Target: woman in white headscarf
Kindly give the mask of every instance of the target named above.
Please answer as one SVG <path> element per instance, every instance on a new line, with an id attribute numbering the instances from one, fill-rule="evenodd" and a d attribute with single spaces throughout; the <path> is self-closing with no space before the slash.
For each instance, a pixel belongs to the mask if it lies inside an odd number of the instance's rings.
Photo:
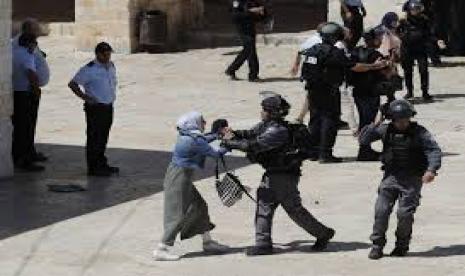
<path id="1" fill-rule="evenodd" d="M 203 135 L 205 129 L 206 123 L 202 115 L 197 112 L 191 112 L 182 116 L 177 122 L 178 138 L 173 154 L 172 161 L 167 170 L 164 182 L 164 233 L 161 241 L 158 247 L 154 252 L 155 259 L 159 261 L 176 261 L 181 257 L 169 252 L 169 247 L 173 246 L 176 238 L 179 234 L 182 240 L 201 235 L 203 240 L 203 250 L 209 253 L 222 253 L 229 248 L 213 240 L 210 235 L 210 231 L 216 226 L 210 222 L 207 204 L 195 187 L 193 183 L 194 170 L 203 169 L 206 157 L 218 158 L 228 151 L 222 148 L 216 150 L 208 144 L 219 137 L 218 136 L 226 130 L 221 129 L 216 133 L 209 135 Z"/>

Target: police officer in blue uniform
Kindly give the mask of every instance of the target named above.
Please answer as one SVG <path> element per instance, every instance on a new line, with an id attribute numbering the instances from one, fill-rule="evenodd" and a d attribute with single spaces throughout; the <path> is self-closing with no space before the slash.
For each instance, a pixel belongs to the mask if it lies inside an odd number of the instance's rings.
<path id="1" fill-rule="evenodd" d="M 383 257 L 383 249 L 386 243 L 386 232 L 388 228 L 389 217 L 397 200 L 398 208 L 397 214 L 398 220 L 396 235 L 397 240 L 395 248 L 390 256 L 403 257 L 408 253 L 415 213 L 420 204 L 422 185 L 433 182 L 441 165 L 442 153 L 440 148 L 430 132 L 416 122 L 412 122 L 411 118 L 415 116 L 416 112 L 411 104 L 405 100 L 395 100 L 389 105 L 388 117 L 392 122 L 385 124 L 378 123 L 365 127 L 360 136 L 360 144 L 368 145 L 377 140 L 382 140 L 383 144 L 382 160 L 383 164 L 384 176 L 378 191 L 378 197 L 375 207 L 375 220 L 371 237 L 373 246 L 368 258 L 376 260 Z"/>
<path id="2" fill-rule="evenodd" d="M 112 48 L 107 42 L 100 42 L 95 49 L 96 58 L 92 61 L 80 69 L 69 84 L 70 89 L 80 98 L 84 101 L 84 110 L 86 115 L 87 129 L 86 158 L 87 156 L 88 175 L 93 176 L 109 176 L 119 172 L 119 168 L 115 167 L 109 166 L 105 153 L 110 131 L 112 125 L 114 109 L 113 104 L 116 98 L 117 77 L 115 65 L 111 60 Z M 84 88 L 84 92 L 81 88 Z"/>
<path id="3" fill-rule="evenodd" d="M 229 149 L 236 149 L 247 153 L 250 160 L 261 165 L 266 170 L 257 193 L 257 208 L 255 221 L 256 233 L 256 246 L 251 248 L 245 253 L 249 256 L 273 254 L 271 231 L 274 214 L 277 207 L 282 206 L 292 220 L 306 231 L 318 239 L 312 248 L 316 251 L 323 251 L 335 234 L 334 230 L 322 224 L 303 206 L 298 188 L 301 172 L 302 158 L 289 152 L 291 143 L 290 130 L 285 118 L 288 114 L 290 107 L 289 103 L 279 95 L 275 95 L 262 100 L 262 121 L 251 130 L 233 131 L 233 139 L 223 141 L 222 145 Z"/>
<path id="4" fill-rule="evenodd" d="M 236 26 L 238 32 L 242 43 L 243 48 L 233 62 L 227 69 L 225 73 L 233 80 L 238 80 L 235 73 L 243 64 L 246 60 L 248 62 L 249 70 L 249 81 L 254 82 L 259 80 L 259 64 L 256 46 L 256 25 L 258 21 L 262 20 L 265 15 L 265 7 L 256 1 L 254 0 L 232 0 L 232 11 L 233 21 Z"/>
<path id="5" fill-rule="evenodd" d="M 40 86 L 34 54 L 37 46 L 36 36 L 29 33 L 23 33 L 17 40 L 17 44 L 13 49 L 13 75 L 12 75 L 14 95 L 14 109 L 12 118 L 13 128 L 13 137 L 12 154 L 15 167 L 21 170 L 35 172 L 44 170 L 45 168 L 36 164 L 34 143 L 35 129 L 35 125 L 37 120 L 38 102 L 42 92 Z"/>

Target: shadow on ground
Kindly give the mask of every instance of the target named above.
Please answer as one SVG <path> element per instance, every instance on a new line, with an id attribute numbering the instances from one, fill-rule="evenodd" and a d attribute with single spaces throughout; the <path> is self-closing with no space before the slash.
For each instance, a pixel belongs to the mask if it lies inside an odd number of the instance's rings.
<path id="1" fill-rule="evenodd" d="M 51 161 L 46 164 L 46 172 L 39 174 L 17 174 L 14 179 L 0 183 L 0 240 L 32 230 L 65 220 L 110 207 L 126 202 L 155 194 L 161 192 L 164 175 L 171 158 L 171 152 L 114 148 L 108 150 L 108 155 L 113 164 L 121 167 L 120 176 L 109 178 L 94 178 L 86 176 L 84 153 L 84 147 L 61 145 L 44 144 L 39 146 L 39 150 L 51 156 Z M 54 193 L 48 191 L 48 184 L 75 184 L 85 187 L 88 191 L 73 193 Z M 228 157 L 227 161 L 231 169 L 236 169 L 249 165 L 247 159 L 239 157 Z M 214 161 L 208 160 L 206 169 L 197 176 L 196 180 L 212 177 L 214 173 Z"/>
<path id="2" fill-rule="evenodd" d="M 327 250 L 323 252 L 316 252 L 311 249 L 314 243 L 313 241 L 306 241 L 300 240 L 298 241 L 294 241 L 290 243 L 284 244 L 274 244 L 274 255 L 293 253 L 312 253 L 319 254 L 339 252 L 343 252 L 356 251 L 362 249 L 367 249 L 371 247 L 371 244 L 359 242 L 331 242 L 328 246 Z M 197 252 L 193 252 L 185 254 L 182 258 L 191 258 L 206 257 L 217 256 L 214 254 L 206 253 L 202 251 Z M 230 250 L 220 255 L 230 255 L 234 254 L 245 253 L 248 247 L 231 247 Z"/>
<path id="3" fill-rule="evenodd" d="M 412 257 L 416 257 L 435 258 L 440 257 L 461 256 L 465 256 L 465 245 L 450 245 L 452 246 L 443 247 L 439 246 L 435 247 L 430 250 L 423 252 L 415 252 L 409 253 L 408 257 L 409 256 Z"/>

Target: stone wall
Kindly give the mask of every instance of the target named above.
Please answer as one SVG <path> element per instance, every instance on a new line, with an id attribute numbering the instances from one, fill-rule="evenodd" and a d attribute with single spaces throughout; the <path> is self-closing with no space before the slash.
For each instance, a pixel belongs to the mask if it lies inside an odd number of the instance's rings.
<path id="1" fill-rule="evenodd" d="M 173 47 L 177 45 L 181 37 L 187 26 L 192 27 L 198 27 L 202 24 L 201 21 L 203 13 L 203 0 L 76 0 L 76 20 L 75 31 L 77 42 L 77 46 L 79 50 L 92 50 L 99 41 L 105 40 L 112 44 L 116 51 L 126 53 L 133 52 L 138 49 L 138 23 L 138 19 L 141 11 L 146 10 L 161 10 L 167 14 L 168 43 L 168 47 Z"/>
<path id="2" fill-rule="evenodd" d="M 13 174 L 13 170 L 11 158 L 11 140 L 12 128 L 11 123 L 12 103 L 11 80 L 11 54 L 10 43 L 11 21 L 11 0 L 0 0 L 0 178 L 11 176 Z"/>

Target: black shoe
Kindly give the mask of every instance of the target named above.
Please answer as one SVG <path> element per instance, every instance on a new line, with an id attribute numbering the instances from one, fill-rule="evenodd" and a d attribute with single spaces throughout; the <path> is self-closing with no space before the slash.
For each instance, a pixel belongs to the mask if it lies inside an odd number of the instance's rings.
<path id="1" fill-rule="evenodd" d="M 236 76 L 235 72 L 231 72 L 227 71 L 224 73 L 231 78 L 229 79 L 233 81 L 237 81 L 240 79 Z"/>
<path id="2" fill-rule="evenodd" d="M 113 174 L 112 173 L 109 169 L 105 168 L 100 168 L 102 169 L 89 169 L 88 172 L 88 176 L 103 177 L 109 177 Z"/>
<path id="3" fill-rule="evenodd" d="M 342 163 L 343 161 L 343 159 L 338 157 L 332 156 L 334 155 L 330 155 L 328 156 L 323 156 L 319 158 L 319 163 L 322 164 Z"/>
<path id="4" fill-rule="evenodd" d="M 309 152 L 308 154 L 307 152 L 305 156 L 306 160 L 314 161 L 318 161 L 319 159 L 319 154 L 316 152 Z"/>
<path id="5" fill-rule="evenodd" d="M 312 245 L 312 250 L 315 251 L 319 252 L 324 251 L 327 247 L 329 243 L 329 241 L 333 238 L 335 234 L 335 230 L 331 229 L 329 229 L 329 230 L 326 237 L 317 239 L 317 240 L 313 246 Z"/>
<path id="6" fill-rule="evenodd" d="M 340 130 L 349 130 L 350 128 L 349 124 L 347 122 L 340 120 L 339 120 L 337 124 L 337 128 Z"/>
<path id="7" fill-rule="evenodd" d="M 392 252 L 391 252 L 390 256 L 393 257 L 405 257 L 407 254 L 409 250 L 408 246 L 407 248 L 399 247 L 396 246 Z"/>
<path id="8" fill-rule="evenodd" d="M 108 170 L 113 174 L 119 174 L 120 170 L 118 167 L 111 166 L 107 165 L 106 168 Z"/>
<path id="9" fill-rule="evenodd" d="M 368 256 L 369 259 L 374 260 L 378 260 L 384 257 L 383 248 L 381 247 L 373 247 L 370 252 Z"/>
<path id="10" fill-rule="evenodd" d="M 426 101 L 432 101 L 434 99 L 433 96 L 432 96 L 428 93 L 424 93 L 423 96 L 423 100 Z"/>
<path id="11" fill-rule="evenodd" d="M 257 76 L 253 77 L 249 77 L 248 81 L 251 82 L 259 82 L 262 80 Z"/>
<path id="12" fill-rule="evenodd" d="M 249 256 L 255 256 L 272 255 L 273 253 L 273 247 L 271 246 L 266 246 L 262 247 L 258 246 L 253 246 L 255 247 L 251 247 L 246 250 L 246 255 Z"/>
<path id="13" fill-rule="evenodd" d="M 49 158 L 42 153 L 40 152 L 38 152 L 33 156 L 32 161 L 35 162 L 44 162 L 48 161 Z"/>
<path id="14" fill-rule="evenodd" d="M 38 165 L 37 165 L 33 163 L 23 163 L 25 164 L 16 165 L 16 168 L 24 172 L 41 172 L 45 170 L 45 167 Z"/>
<path id="15" fill-rule="evenodd" d="M 378 152 L 377 152 L 370 148 L 365 148 L 361 147 L 359 150 L 358 156 L 357 157 L 357 161 L 362 162 L 371 162 L 380 161 L 380 156 L 382 155 Z"/>

